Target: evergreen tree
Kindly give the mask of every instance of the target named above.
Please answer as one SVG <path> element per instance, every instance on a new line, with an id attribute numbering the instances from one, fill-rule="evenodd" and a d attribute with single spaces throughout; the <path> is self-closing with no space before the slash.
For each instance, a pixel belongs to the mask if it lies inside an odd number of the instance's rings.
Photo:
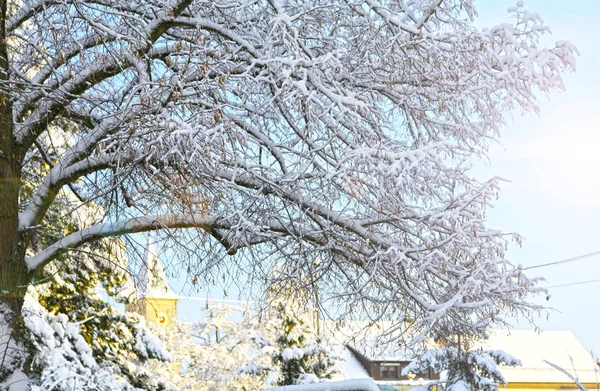
<path id="1" fill-rule="evenodd" d="M 520 361 L 502 351 L 493 350 L 467 349 L 459 347 L 443 347 L 445 348 L 426 350 L 402 370 L 404 375 L 423 372 L 429 368 L 433 368 L 437 373 L 447 371 L 446 380 L 440 381 L 434 381 L 424 386 L 427 389 L 451 391 L 499 391 L 499 384 L 506 385 L 506 381 L 498 368 L 500 364 L 511 366 L 517 366 L 522 365 Z"/>
<path id="2" fill-rule="evenodd" d="M 106 241 L 92 252 L 80 254 L 72 254 L 58 266 L 53 262 L 44 269 L 43 277 L 47 282 L 34 288 L 39 303 L 47 311 L 49 319 L 59 315 L 73 325 L 90 348 L 93 359 L 109 369 L 116 377 L 124 377 L 134 387 L 150 390 L 156 389 L 155 385 L 148 383 L 146 376 L 141 376 L 138 370 L 140 365 L 147 359 L 169 360 L 169 355 L 161 346 L 160 342 L 146 326 L 144 318 L 134 313 L 121 313 L 99 295 L 98 289 L 101 285 L 109 296 L 126 303 L 132 290 L 132 283 L 129 278 L 123 253 L 123 243 L 119 241 Z M 116 273 L 113 269 L 114 264 L 122 265 Z M 34 345 L 34 351 L 40 349 Z M 38 363 L 43 366 L 43 362 Z"/>
<path id="3" fill-rule="evenodd" d="M 70 391 L 74 390 L 89 391 L 129 391 L 135 389 L 160 390 L 160 387 L 153 387 L 137 369 L 140 358 L 156 357 L 165 360 L 170 360 L 170 355 L 163 347 L 161 342 L 146 328 L 144 319 L 140 317 L 118 319 L 118 314 L 112 313 L 115 318 L 108 322 L 115 322 L 106 331 L 99 327 L 90 329 L 100 333 L 88 342 L 86 333 L 80 327 L 87 322 L 72 322 L 66 314 L 50 312 L 40 305 L 40 300 L 36 295 L 36 291 L 31 288 L 25 298 L 23 324 L 27 338 L 27 345 L 31 359 L 25 367 L 30 369 L 29 377 L 33 382 L 31 391 Z M 104 355 L 98 354 L 103 342 L 105 346 Z"/>
<path id="4" fill-rule="evenodd" d="M 38 284 L 30 288 L 24 332 L 29 335 L 27 347 L 31 354 L 30 371 L 41 374 L 40 384 L 56 383 L 56 389 L 73 389 L 72 381 L 80 376 L 88 376 L 88 372 L 100 365 L 113 378 L 126 380 L 121 384 L 149 390 L 157 388 L 138 373 L 139 365 L 147 359 L 169 360 L 168 354 L 146 326 L 144 319 L 136 314 L 119 312 L 99 295 L 98 288 L 102 287 L 107 295 L 121 302 L 128 302 L 134 293 L 124 254 L 126 244 L 119 237 L 107 240 L 88 243 L 76 252 L 64 253 L 44 267 L 38 275 Z M 54 223 L 45 230 L 36 232 L 34 246 L 42 248 L 51 244 L 68 232 L 104 218 L 104 209 L 92 201 L 74 211 L 67 209 L 71 199 L 85 196 L 70 189 L 63 189 L 56 196 L 56 202 L 50 206 L 48 213 L 53 216 Z M 90 348 L 88 360 L 77 360 L 67 355 L 63 358 L 78 364 L 70 366 L 71 373 L 54 373 L 55 364 L 43 358 L 44 352 L 82 342 Z M 42 157 L 37 150 L 27 158 L 42 162 L 37 171 L 30 172 L 23 185 L 23 194 L 28 195 L 35 190 L 34 183 L 50 169 L 55 156 L 51 154 Z M 65 136 L 54 143 L 55 150 L 59 151 L 70 146 L 70 138 Z M 53 134 L 62 135 L 70 129 L 53 129 Z M 98 382 L 110 384 L 105 377 Z M 41 330 L 52 331 L 51 336 Z"/>
<path id="5" fill-rule="evenodd" d="M 297 286 L 293 287 L 287 286 L 282 289 L 277 289 L 273 285 L 270 289 L 270 294 L 275 297 L 271 300 L 271 327 L 277 348 L 273 355 L 273 363 L 278 373 L 275 383 L 280 386 L 287 385 L 316 382 L 324 378 L 330 378 L 335 372 L 333 368 L 335 361 L 326 345 L 319 338 L 312 325 L 316 309 L 309 304 L 308 291 L 304 288 Z"/>

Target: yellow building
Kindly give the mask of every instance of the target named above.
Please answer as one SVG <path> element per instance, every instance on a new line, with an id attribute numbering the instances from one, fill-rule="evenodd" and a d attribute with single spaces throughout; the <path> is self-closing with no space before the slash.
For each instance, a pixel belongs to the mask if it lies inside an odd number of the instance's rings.
<path id="1" fill-rule="evenodd" d="M 149 236 L 144 255 L 144 261 L 136 279 L 137 290 L 138 294 L 137 299 L 132 303 L 125 306 L 125 311 L 138 313 L 146 318 L 147 322 L 155 322 L 162 325 L 168 326 L 171 320 L 177 318 L 177 303 L 179 298 L 172 289 L 169 284 L 163 269 L 159 261 L 152 243 Z"/>
<path id="2" fill-rule="evenodd" d="M 549 363 L 559 366 L 574 376 L 589 390 L 597 390 L 600 379 L 600 373 L 592 356 L 578 340 L 572 332 L 567 330 L 551 330 L 540 332 L 529 330 L 513 330 L 509 332 L 497 330 L 491 333 L 490 337 L 481 348 L 502 350 L 520 360 L 523 365 L 515 367 L 502 367 L 501 371 L 507 382 L 504 388 L 514 391 L 522 391 L 539 390 L 554 391 L 580 390 L 569 376 L 553 367 Z"/>
<path id="3" fill-rule="evenodd" d="M 572 332 L 566 330 L 558 331 L 511 330 L 513 331 L 491 330 L 489 338 L 471 349 L 492 350 L 501 350 L 521 361 L 522 365 L 514 367 L 503 366 L 499 368 L 507 383 L 503 388 L 509 391 L 579 391 L 578 387 L 568 375 L 552 366 L 553 364 L 567 371 L 589 390 L 599 390 L 600 370 L 597 366 L 593 357 L 577 339 Z M 409 364 L 411 353 L 396 344 L 381 342 L 379 333 L 374 330 L 363 339 L 351 345 L 346 345 L 346 361 L 353 364 L 352 369 L 343 373 L 347 379 L 371 377 L 382 391 L 409 391 L 432 380 L 445 380 L 446 373 L 437 374 L 432 369 L 412 377 L 402 375 L 402 369 Z"/>

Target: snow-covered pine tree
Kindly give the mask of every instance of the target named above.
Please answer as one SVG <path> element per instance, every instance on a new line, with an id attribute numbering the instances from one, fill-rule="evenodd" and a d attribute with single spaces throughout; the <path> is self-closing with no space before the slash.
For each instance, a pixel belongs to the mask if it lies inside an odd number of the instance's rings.
<path id="1" fill-rule="evenodd" d="M 327 346 L 319 339 L 311 325 L 312 320 L 309 312 L 295 305 L 290 301 L 284 299 L 274 305 L 272 312 L 274 317 L 271 321 L 271 326 L 274 333 L 277 350 L 273 355 L 274 368 L 278 373 L 276 385 L 286 385 L 317 382 L 321 379 L 330 378 L 333 374 L 333 367 L 335 362 Z"/>
<path id="2" fill-rule="evenodd" d="M 417 357 L 402 371 L 403 375 L 425 372 L 428 368 L 432 368 L 438 373 L 446 371 L 445 380 L 433 381 L 423 386 L 426 389 L 452 391 L 499 391 L 499 385 L 505 385 L 506 381 L 497 365 L 518 366 L 522 364 L 519 360 L 502 351 L 495 350 L 469 349 L 454 346 L 427 350 Z"/>
<path id="3" fill-rule="evenodd" d="M 61 261 L 59 269 L 54 262 L 46 266 L 43 270 L 46 283 L 31 287 L 32 293 L 47 312 L 47 317 L 51 319 L 57 316 L 63 317 L 66 323 L 73 325 L 90 348 L 94 360 L 110 370 L 115 377 L 122 377 L 133 386 L 147 390 L 157 389 L 156 384 L 148 383 L 145 376 L 140 376 L 139 367 L 146 359 L 168 360 L 169 356 L 147 327 L 144 318 L 134 313 L 121 313 L 99 295 L 98 289 L 102 287 L 109 296 L 126 302 L 132 286 L 123 256 L 123 243 L 118 240 L 101 242 L 103 247 L 92 252 L 84 252 L 73 254 Z M 35 337 L 29 340 L 37 342 L 30 346 L 34 359 L 32 363 L 39 366 L 34 370 L 44 374 L 46 360 L 38 359 L 44 344 L 43 340 L 36 341 Z M 115 272 L 114 268 L 115 264 L 122 265 Z M 63 383 L 67 389 L 70 385 Z M 62 385 L 58 383 L 57 390 Z"/>
<path id="4" fill-rule="evenodd" d="M 87 243 L 75 252 L 63 253 L 43 268 L 37 279 L 39 283 L 29 289 L 31 308 L 26 308 L 23 332 L 28 336 L 25 340 L 30 354 L 30 372 L 39 374 L 38 384 L 56 383 L 54 389 L 73 389 L 73 379 L 95 368 L 96 364 L 100 363 L 106 375 L 101 381 L 111 385 L 106 376 L 123 380 L 120 384 L 124 387 L 128 384 L 147 390 L 156 389 L 156 384 L 150 384 L 138 372 L 139 364 L 148 359 L 167 360 L 169 356 L 147 327 L 143 318 L 131 313 L 124 314 L 118 311 L 99 294 L 99 288 L 103 288 L 108 296 L 121 302 L 127 302 L 134 292 L 125 257 L 125 243 L 119 237 L 104 241 Z M 78 194 L 67 188 L 60 191 L 48 211 L 54 224 L 36 233 L 34 242 L 36 247 L 43 247 L 51 244 L 68 232 L 104 218 L 104 210 L 93 201 L 72 212 L 67 206 Z M 69 371 L 55 372 L 56 364 L 44 356 L 70 344 L 74 341 L 86 341 L 92 360 L 73 360 L 81 365 L 72 365 Z M 42 157 L 39 151 L 32 152 L 28 159 L 51 163 L 57 153 L 69 147 L 69 140 L 57 129 L 53 129 L 54 143 L 49 155 Z M 29 172 L 22 189 L 24 196 L 30 196 L 34 190 L 36 181 L 51 169 L 50 164 L 40 164 L 38 170 Z M 48 331 L 54 329 L 53 336 L 40 332 L 44 328 Z M 41 143 L 49 142 L 48 138 L 42 138 Z M 85 383 L 79 382 L 83 388 Z M 61 382 L 59 376 L 64 376 Z"/>
<path id="5" fill-rule="evenodd" d="M 304 286 L 301 275 L 298 280 L 282 279 L 275 276 L 276 283 L 270 286 L 267 293 L 268 313 L 270 317 L 269 324 L 277 349 L 273 355 L 273 365 L 276 375 L 272 381 L 278 385 L 287 385 L 317 382 L 321 379 L 330 378 L 334 373 L 335 360 L 329 349 L 321 340 L 315 329 L 315 320 L 319 315 L 310 297 L 313 292 Z M 284 274 L 276 270 L 275 274 L 279 275 Z"/>
<path id="6" fill-rule="evenodd" d="M 81 329 L 82 323 L 91 319 L 85 319 L 81 322 L 73 322 L 63 313 L 51 313 L 42 307 L 34 289 L 30 289 L 25 299 L 22 321 L 25 340 L 26 355 L 18 354 L 17 359 L 26 359 L 24 367 L 29 370 L 29 380 L 32 391 L 92 391 L 129 391 L 133 389 L 158 390 L 162 387 L 148 382 L 138 371 L 140 360 L 155 357 L 165 361 L 170 359 L 170 355 L 164 348 L 161 342 L 147 329 L 143 318 L 120 318 L 118 313 L 100 314 L 101 318 L 114 322 L 106 330 L 93 328 Z M 18 372 L 13 372 L 5 383 L 25 382 L 26 378 L 19 377 Z M 89 343 L 87 339 L 95 331 L 101 331 Z"/>

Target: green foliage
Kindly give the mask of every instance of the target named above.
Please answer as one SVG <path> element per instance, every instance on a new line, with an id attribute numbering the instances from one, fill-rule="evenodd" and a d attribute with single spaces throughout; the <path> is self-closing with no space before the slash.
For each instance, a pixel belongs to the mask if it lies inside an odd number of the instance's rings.
<path id="1" fill-rule="evenodd" d="M 124 376 L 134 386 L 144 389 L 152 389 L 145 377 L 136 373 L 138 364 L 149 358 L 164 360 L 166 356 L 160 351 L 150 347 L 146 344 L 149 333 L 142 318 L 134 314 L 123 314 L 116 310 L 99 295 L 98 288 L 102 287 L 108 295 L 126 303 L 129 299 L 127 293 L 133 293 L 132 284 L 130 280 L 124 255 L 125 245 L 120 238 L 109 238 L 84 245 L 75 252 L 67 252 L 49 264 L 36 275 L 35 291 L 37 299 L 43 308 L 51 315 L 65 315 L 70 323 L 78 325 L 80 334 L 91 349 L 95 360 L 103 365 L 111 367 L 116 376 Z M 49 219 L 52 223 L 37 231 L 34 240 L 34 247 L 44 248 L 62 238 L 69 232 L 80 229 L 87 223 L 98 221 L 103 218 L 104 213 L 101 207 L 92 202 L 74 211 L 68 209 L 69 201 L 77 196 L 71 189 L 62 189 L 55 197 L 55 201 L 48 210 Z M 55 159 L 53 152 L 43 158 L 38 152 L 29 154 L 28 159 L 40 161 L 39 170 L 28 172 L 21 189 L 23 199 L 28 199 L 36 189 L 37 185 L 48 172 Z M 69 136 L 63 129 L 55 128 L 51 131 L 61 141 L 47 150 L 56 152 L 69 145 Z"/>
<path id="2" fill-rule="evenodd" d="M 517 366 L 521 365 L 520 361 L 502 351 L 493 350 L 471 349 L 459 347 L 447 347 L 436 349 L 426 350 L 402 370 L 403 374 L 423 372 L 432 367 L 436 373 L 446 372 L 446 381 L 435 381 L 425 385 L 425 389 L 434 390 L 459 391 L 499 391 L 499 384 L 505 385 L 506 381 L 497 366 Z"/>
<path id="3" fill-rule="evenodd" d="M 277 380 L 277 386 L 289 385 L 307 382 L 313 382 L 325 378 L 330 378 L 334 373 L 333 368 L 334 360 L 316 333 L 311 325 L 311 313 L 315 310 L 296 304 L 299 303 L 280 296 L 273 305 L 272 310 L 273 317 L 271 327 L 275 335 L 277 350 L 272 356 L 274 366 L 279 370 L 279 376 Z"/>
<path id="4" fill-rule="evenodd" d="M 96 248 L 94 252 L 79 253 L 49 265 L 45 268 L 42 277 L 45 283 L 36 287 L 40 304 L 51 314 L 63 314 L 68 317 L 68 321 L 79 325 L 80 333 L 91 349 L 96 361 L 112 367 L 115 372 L 125 377 L 137 387 L 148 389 L 143 378 L 134 371 L 138 364 L 149 358 L 164 359 L 162 354 L 146 346 L 143 342 L 148 331 L 145 327 L 145 321 L 138 315 L 129 313 L 123 314 L 116 310 L 98 294 L 98 287 L 102 286 L 109 295 L 118 296 L 127 286 L 128 278 L 122 253 L 122 243 L 112 240 Z"/>
<path id="5" fill-rule="evenodd" d="M 78 328 L 78 333 L 89 347 L 93 358 L 99 365 L 116 379 L 123 378 L 131 385 L 137 388 L 147 390 L 163 390 L 162 384 L 152 381 L 148 375 L 139 370 L 141 364 L 148 359 L 167 360 L 168 355 L 146 327 L 144 319 L 136 314 L 122 314 L 98 294 L 101 286 L 109 296 L 126 303 L 134 291 L 129 275 L 124 254 L 125 245 L 123 241 L 117 238 L 108 238 L 102 241 L 91 243 L 81 247 L 78 251 L 65 253 L 49 264 L 36 276 L 37 284 L 33 287 L 36 299 L 48 314 L 50 325 L 53 319 L 64 319 L 70 324 Z M 36 238 L 37 245 L 44 247 L 59 239 L 66 232 L 80 226 L 82 219 L 100 219 L 103 211 L 96 204 L 90 204 L 83 210 L 73 213 L 61 209 L 61 203 L 54 203 L 50 210 L 56 217 L 55 224 L 38 234 Z M 50 364 L 40 356 L 46 349 L 44 338 L 36 337 L 33 332 L 29 349 L 33 358 L 32 376 L 42 376 L 49 371 Z M 78 336 L 72 333 L 70 339 L 56 338 L 66 345 L 76 343 Z M 72 193 L 63 191 L 56 198 L 74 197 Z M 86 365 L 86 361 L 82 360 L 81 365 Z M 25 192 L 30 188 L 24 185 Z"/>

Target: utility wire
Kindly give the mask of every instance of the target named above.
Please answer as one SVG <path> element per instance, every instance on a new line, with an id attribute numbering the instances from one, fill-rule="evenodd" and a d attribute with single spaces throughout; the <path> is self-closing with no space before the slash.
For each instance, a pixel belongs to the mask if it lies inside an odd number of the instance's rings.
<path id="1" fill-rule="evenodd" d="M 527 267 L 522 269 L 523 270 L 530 270 L 532 269 L 544 267 L 568 263 L 580 260 L 591 257 L 596 255 L 600 255 L 600 250 L 594 252 L 562 260 L 549 263 L 541 264 Z"/>
<path id="2" fill-rule="evenodd" d="M 244 304 L 254 303 L 254 301 L 228 299 L 205 298 L 188 296 L 178 296 L 178 299 L 188 300 L 207 301 L 222 303 Z"/>
<path id="3" fill-rule="evenodd" d="M 596 279 L 592 280 L 589 280 L 576 282 L 564 284 L 556 285 L 548 287 L 546 287 L 546 289 L 550 289 L 562 287 L 572 286 L 591 283 L 600 282 L 600 279 Z"/>

